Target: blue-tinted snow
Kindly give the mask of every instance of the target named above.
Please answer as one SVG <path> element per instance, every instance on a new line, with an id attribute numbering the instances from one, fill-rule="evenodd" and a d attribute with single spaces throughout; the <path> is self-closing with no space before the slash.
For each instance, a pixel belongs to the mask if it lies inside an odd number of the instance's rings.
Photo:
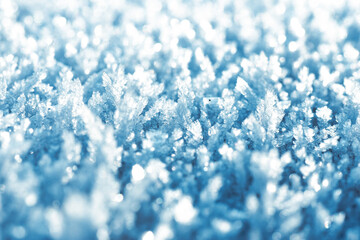
<path id="1" fill-rule="evenodd" d="M 141 239 L 145 240 L 162 239 L 360 239 L 360 5 L 358 0 L 321 0 L 317 1 L 263 0 L 152 0 L 140 1 L 66 0 L 60 1 L 38 0 L 0 0 L 0 240 L 15 239 Z"/>

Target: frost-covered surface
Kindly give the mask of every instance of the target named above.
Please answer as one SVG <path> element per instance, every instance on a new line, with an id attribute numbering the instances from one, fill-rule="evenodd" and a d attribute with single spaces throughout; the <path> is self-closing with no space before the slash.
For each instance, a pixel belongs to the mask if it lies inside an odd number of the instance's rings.
<path id="1" fill-rule="evenodd" d="M 0 0 L 0 239 L 227 239 L 360 239 L 360 5 L 358 0 L 347 1 L 331 0 L 314 1 L 272 0 L 165 1 L 43 0 Z"/>

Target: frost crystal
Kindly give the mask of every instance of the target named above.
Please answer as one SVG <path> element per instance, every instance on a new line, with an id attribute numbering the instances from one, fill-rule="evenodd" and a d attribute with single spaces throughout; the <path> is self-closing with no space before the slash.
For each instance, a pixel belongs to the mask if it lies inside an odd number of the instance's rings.
<path id="1" fill-rule="evenodd" d="M 320 0 L 316 1 L 262 0 L 255 1 L 237 0 L 126 0 L 110 1 L 0 0 L 0 240 L 15 239 L 141 239 L 145 240 L 168 239 L 360 239 L 360 5 L 358 0 Z"/>
<path id="2" fill-rule="evenodd" d="M 185 196 L 181 198 L 178 203 L 174 208 L 174 216 L 176 221 L 182 224 L 189 224 L 196 215 L 196 211 L 193 207 L 192 203 L 191 202 L 191 198 L 187 196 Z"/>

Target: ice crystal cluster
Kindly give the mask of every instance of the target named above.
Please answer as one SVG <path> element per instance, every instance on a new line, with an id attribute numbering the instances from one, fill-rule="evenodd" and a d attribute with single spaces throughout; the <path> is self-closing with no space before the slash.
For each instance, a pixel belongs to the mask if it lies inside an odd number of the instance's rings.
<path id="1" fill-rule="evenodd" d="M 126 0 L 30 0 L 0 0 L 0 239 L 96 239 L 100 240 L 117 239 L 253 239 L 341 239 L 360 240 L 360 4 L 358 0 Z"/>

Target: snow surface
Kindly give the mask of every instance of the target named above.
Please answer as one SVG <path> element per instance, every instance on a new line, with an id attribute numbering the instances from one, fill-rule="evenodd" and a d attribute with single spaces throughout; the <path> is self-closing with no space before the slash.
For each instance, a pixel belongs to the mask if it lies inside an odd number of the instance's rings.
<path id="1" fill-rule="evenodd" d="M 161 239 L 340 239 L 359 240 L 360 236 L 360 6 L 359 0 L 170 0 L 77 0 L 0 0 L 0 240 L 15 239 Z"/>

